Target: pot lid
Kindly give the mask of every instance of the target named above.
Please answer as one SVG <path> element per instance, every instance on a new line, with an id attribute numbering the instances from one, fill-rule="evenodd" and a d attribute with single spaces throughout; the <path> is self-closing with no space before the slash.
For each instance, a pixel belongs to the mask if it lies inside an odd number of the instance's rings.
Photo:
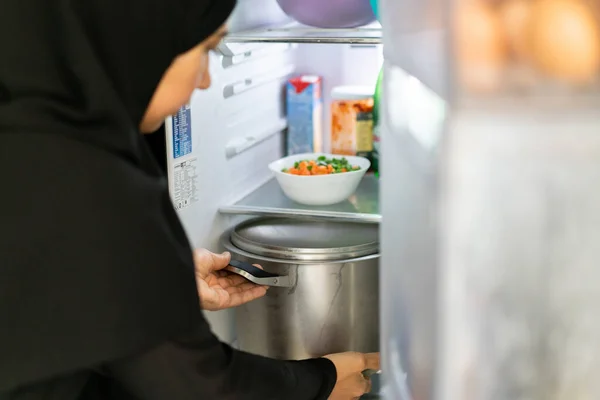
<path id="1" fill-rule="evenodd" d="M 282 218 L 259 218 L 247 221 L 235 227 L 231 234 L 231 241 L 233 245 L 249 253 L 275 258 L 308 261 L 324 261 L 349 259 L 379 253 L 379 228 L 378 224 L 372 224 L 326 221 L 317 221 Z"/>

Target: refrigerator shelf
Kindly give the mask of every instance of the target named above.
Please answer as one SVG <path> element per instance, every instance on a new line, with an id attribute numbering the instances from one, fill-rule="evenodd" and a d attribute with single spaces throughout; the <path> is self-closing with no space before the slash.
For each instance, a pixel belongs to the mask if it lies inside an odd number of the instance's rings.
<path id="1" fill-rule="evenodd" d="M 321 219 L 367 223 L 378 223 L 382 220 L 379 208 L 379 180 L 369 173 L 362 181 L 354 195 L 344 202 L 330 206 L 307 206 L 299 204 L 287 198 L 282 191 L 274 178 L 270 180 L 246 197 L 232 205 L 221 207 L 220 212 L 224 214 L 253 215 Z"/>
<path id="2" fill-rule="evenodd" d="M 223 44 L 234 43 L 303 43 L 326 44 L 358 44 L 373 45 L 382 43 L 382 31 L 380 23 L 374 23 L 360 28 L 344 29 L 324 29 L 305 26 L 297 23 L 293 23 L 282 27 L 261 28 L 257 29 L 239 32 L 233 32 L 227 35 L 223 40 Z"/>

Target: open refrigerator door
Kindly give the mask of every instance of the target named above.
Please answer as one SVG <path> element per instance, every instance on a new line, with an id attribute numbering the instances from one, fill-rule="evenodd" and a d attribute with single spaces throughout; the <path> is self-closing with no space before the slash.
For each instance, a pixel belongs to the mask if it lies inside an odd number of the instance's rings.
<path id="1" fill-rule="evenodd" d="M 600 131 L 598 77 L 600 62 L 600 33 L 597 1 L 563 0 L 499 0 L 411 1 L 381 0 L 385 50 L 381 207 L 385 218 L 382 222 L 382 351 L 390 399 L 486 400 L 565 399 L 593 399 L 599 394 L 600 325 L 594 316 L 600 293 L 596 260 L 600 257 L 599 228 Z"/>

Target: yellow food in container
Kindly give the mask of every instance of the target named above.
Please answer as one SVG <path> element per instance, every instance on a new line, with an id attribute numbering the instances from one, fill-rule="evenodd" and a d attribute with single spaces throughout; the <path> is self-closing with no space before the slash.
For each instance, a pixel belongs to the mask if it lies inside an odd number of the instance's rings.
<path id="1" fill-rule="evenodd" d="M 357 155 L 369 158 L 373 150 L 373 111 L 374 101 L 373 97 L 374 91 L 373 87 L 353 86 L 341 86 L 333 89 L 331 95 L 332 99 L 331 110 L 331 151 L 333 154 L 346 155 Z"/>

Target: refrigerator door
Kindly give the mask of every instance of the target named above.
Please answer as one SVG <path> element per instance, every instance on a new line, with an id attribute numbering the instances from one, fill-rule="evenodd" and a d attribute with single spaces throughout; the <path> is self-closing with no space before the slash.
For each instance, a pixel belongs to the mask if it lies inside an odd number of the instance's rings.
<path id="1" fill-rule="evenodd" d="M 385 61 L 383 96 L 383 123 L 381 149 L 381 251 L 382 350 L 386 398 L 397 400 L 581 400 L 596 399 L 600 390 L 600 324 L 597 309 L 600 298 L 600 269 L 596 267 L 600 254 L 600 134 L 598 92 L 554 91 L 552 96 L 519 95 L 504 89 L 482 101 L 453 88 L 447 62 L 434 61 L 450 55 L 442 29 L 436 32 L 435 1 L 381 0 Z"/>
<path id="2" fill-rule="evenodd" d="M 438 316 L 440 296 L 439 280 L 438 201 L 440 178 L 437 173 L 439 162 L 439 144 L 446 116 L 446 104 L 440 97 L 420 82 L 386 59 L 384 72 L 381 155 L 380 167 L 381 175 L 380 193 L 382 218 L 381 263 L 381 316 L 383 366 L 386 398 L 397 400 L 420 399 L 434 399 L 435 372 L 439 356 L 437 341 L 440 325 Z"/>

